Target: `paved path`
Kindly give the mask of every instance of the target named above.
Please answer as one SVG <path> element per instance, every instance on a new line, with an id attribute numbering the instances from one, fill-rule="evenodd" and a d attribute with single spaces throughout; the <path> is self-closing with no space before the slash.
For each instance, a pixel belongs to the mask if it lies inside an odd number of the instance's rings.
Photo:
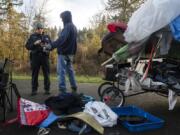
<path id="1" fill-rule="evenodd" d="M 168 111 L 168 105 L 167 98 L 162 97 L 153 93 L 147 93 L 145 94 L 132 97 L 126 99 L 126 101 L 125 105 L 135 105 L 156 116 L 161 118 L 165 120 L 165 126 L 162 128 L 157 130 L 138 133 L 131 133 L 129 132 L 123 127 L 120 124 L 112 128 L 105 128 L 105 135 L 179 135 L 180 133 L 180 105 L 179 100 L 177 103 L 174 110 L 172 111 Z M 38 93 L 38 95 L 33 97 L 30 96 L 30 81 L 24 80 L 17 80 L 13 82 L 15 82 L 22 96 L 27 99 L 34 101 L 34 102 L 43 103 L 46 98 L 48 98 L 48 96 L 43 95 L 43 86 L 41 81 L 40 83 L 40 87 Z M 14 124 L 7 127 L 0 127 L 0 135 L 36 135 L 38 130 L 38 128 L 34 127 L 27 127 L 23 126 L 22 128 L 19 124 Z M 79 84 L 79 91 L 89 95 L 94 96 L 98 101 L 99 99 L 97 93 L 98 84 Z M 61 130 L 57 128 L 56 124 L 54 124 L 50 127 L 51 129 L 50 135 L 74 135 L 76 134 L 66 130 Z M 51 90 L 52 94 L 57 94 L 57 82 L 52 82 L 51 86 Z M 14 117 L 16 113 L 14 112 L 9 114 L 9 117 Z M 95 135 L 98 133 L 94 132 L 90 133 L 86 135 Z"/>

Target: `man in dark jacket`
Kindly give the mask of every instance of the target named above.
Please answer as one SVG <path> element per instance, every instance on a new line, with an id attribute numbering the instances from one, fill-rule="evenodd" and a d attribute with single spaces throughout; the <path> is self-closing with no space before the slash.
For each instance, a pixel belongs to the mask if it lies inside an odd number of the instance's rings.
<path id="1" fill-rule="evenodd" d="M 51 42 L 51 41 L 48 35 L 45 35 L 43 30 L 43 26 L 41 23 L 37 23 L 35 26 L 35 33 L 32 34 L 28 40 L 26 44 L 26 47 L 29 51 L 30 49 L 30 58 L 32 73 L 32 92 L 31 94 L 32 96 L 37 94 L 38 84 L 38 76 L 40 68 L 41 66 L 42 68 L 42 69 L 44 77 L 44 86 L 45 94 L 50 94 L 49 89 L 50 91 L 50 80 L 49 76 L 50 72 L 49 57 L 49 52 L 43 49 L 46 44 L 50 44 Z"/>
<path id="2" fill-rule="evenodd" d="M 65 92 L 66 90 L 66 85 L 65 76 L 67 72 L 69 79 L 72 90 L 72 92 L 76 92 L 77 88 L 76 80 L 75 79 L 74 70 L 72 64 L 74 55 L 76 54 L 77 46 L 77 30 L 75 26 L 72 21 L 72 16 L 70 11 L 65 11 L 61 13 L 60 16 L 63 22 L 64 26 L 63 30 L 62 31 L 59 36 L 60 37 L 45 49 L 52 49 L 57 48 L 58 58 L 57 66 L 57 70 L 59 82 L 59 88 L 60 92 Z"/>

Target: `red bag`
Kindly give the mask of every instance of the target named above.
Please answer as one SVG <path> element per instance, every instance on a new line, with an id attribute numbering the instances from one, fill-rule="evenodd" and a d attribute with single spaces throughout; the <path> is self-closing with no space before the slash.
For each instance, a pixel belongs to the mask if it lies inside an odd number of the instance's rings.
<path id="1" fill-rule="evenodd" d="M 122 22 L 112 22 L 114 23 L 109 23 L 107 26 L 108 30 L 111 32 L 117 32 L 117 30 L 118 28 L 122 30 L 123 31 L 125 31 L 127 28 L 127 24 Z"/>

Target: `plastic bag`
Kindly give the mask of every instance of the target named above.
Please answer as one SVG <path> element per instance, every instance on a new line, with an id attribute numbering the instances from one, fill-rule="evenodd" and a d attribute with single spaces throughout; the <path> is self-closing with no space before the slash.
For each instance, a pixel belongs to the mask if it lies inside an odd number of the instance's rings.
<path id="1" fill-rule="evenodd" d="M 154 32 L 161 29 L 162 28 L 167 25 L 180 14 L 180 10 L 179 9 L 180 5 L 180 1 L 178 0 L 148 0 L 143 4 L 142 4 L 140 8 L 134 12 L 128 23 L 128 27 L 124 34 L 125 38 L 126 41 L 130 43 L 131 42 L 136 42 L 141 40 L 150 35 Z"/>
<path id="2" fill-rule="evenodd" d="M 112 126 L 117 124 L 117 118 L 118 118 L 117 114 L 116 114 L 104 103 L 96 101 L 92 101 L 94 102 L 89 102 L 85 105 L 84 112 L 85 112 L 93 116 L 102 126 L 107 127 L 112 127 Z"/>
<path id="3" fill-rule="evenodd" d="M 168 100 L 169 106 L 169 110 L 173 110 L 176 104 L 177 100 L 177 96 L 175 92 L 169 89 Z"/>
<path id="4" fill-rule="evenodd" d="M 130 76 L 128 78 L 125 83 L 125 93 L 127 93 L 128 95 L 129 90 L 138 90 L 136 91 L 141 90 L 142 90 L 139 80 L 138 76 L 137 78 L 136 75 L 136 74 L 132 72 Z"/>

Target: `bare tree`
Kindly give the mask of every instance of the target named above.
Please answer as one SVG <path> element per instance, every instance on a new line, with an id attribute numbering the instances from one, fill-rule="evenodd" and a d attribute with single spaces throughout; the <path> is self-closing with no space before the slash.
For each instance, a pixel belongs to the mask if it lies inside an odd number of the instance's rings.
<path id="1" fill-rule="evenodd" d="M 30 31 L 26 34 L 26 37 L 24 41 L 25 43 L 28 38 L 32 30 L 34 25 L 36 24 L 34 23 L 41 22 L 45 24 L 46 20 L 44 16 L 45 12 L 45 7 L 48 1 L 49 0 L 43 0 L 38 7 L 36 7 L 35 2 L 34 0 L 29 0 L 29 2 L 25 4 L 28 4 L 24 6 L 26 7 L 25 8 L 23 12 L 25 12 L 26 16 L 26 21 L 24 22 L 25 24 L 24 23 L 25 27 Z M 23 45 L 23 60 L 25 55 L 25 49 Z"/>

